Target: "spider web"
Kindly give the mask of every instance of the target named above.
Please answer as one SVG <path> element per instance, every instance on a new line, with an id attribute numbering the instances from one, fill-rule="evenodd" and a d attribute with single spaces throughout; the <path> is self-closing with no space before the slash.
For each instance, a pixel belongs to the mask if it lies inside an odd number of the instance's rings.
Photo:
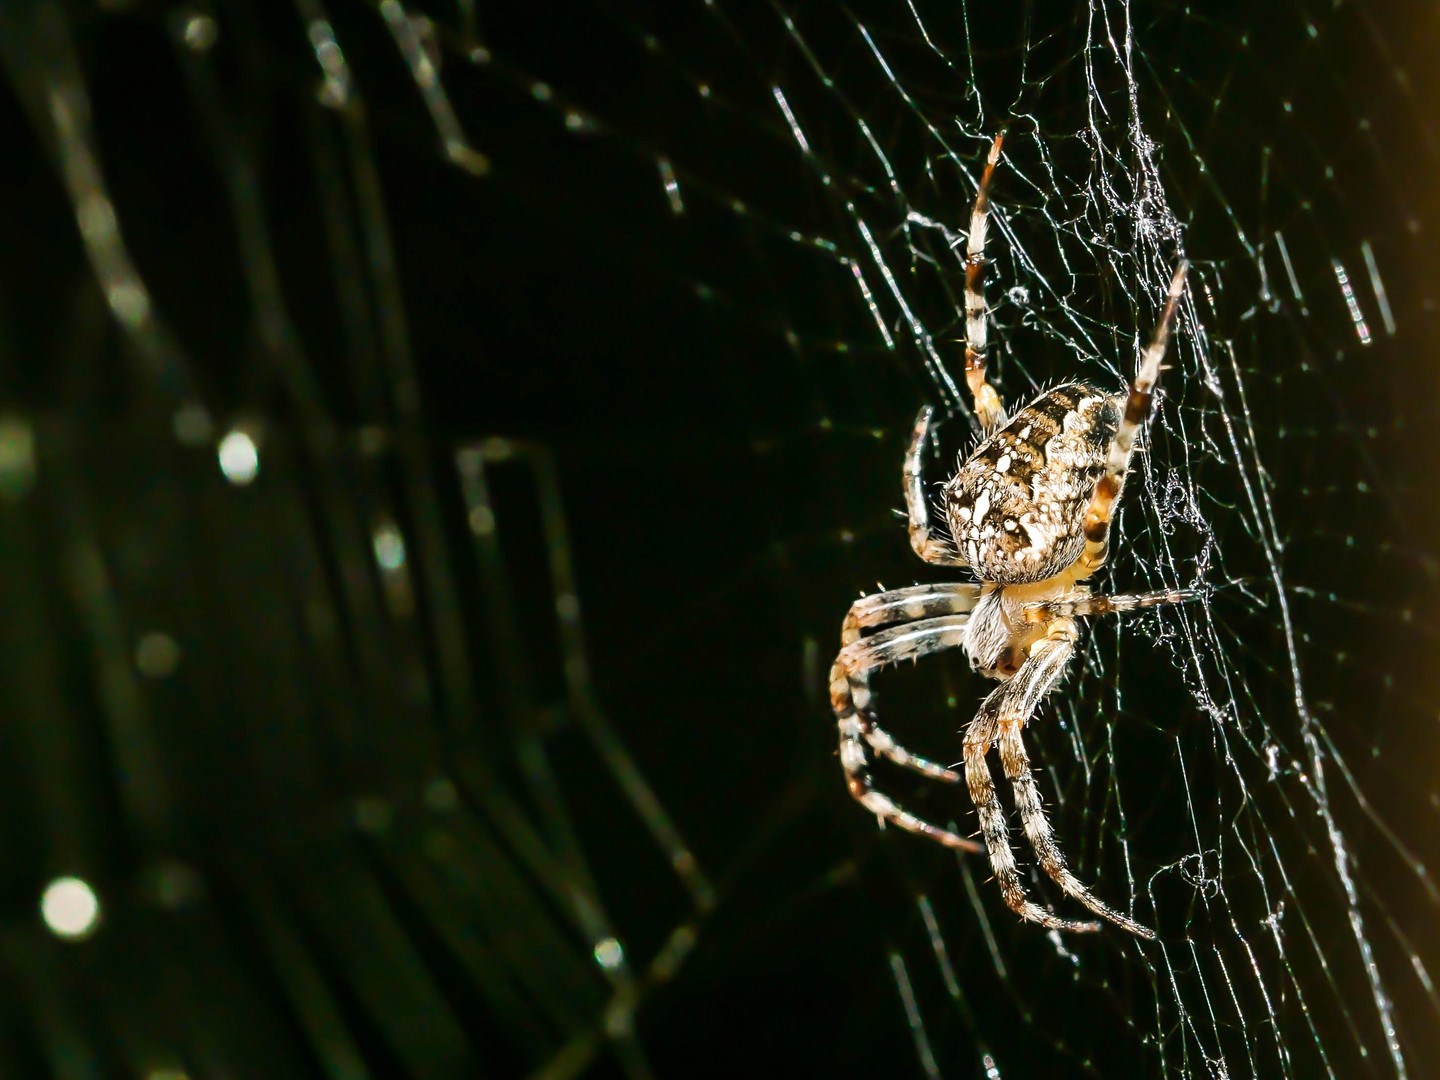
<path id="1" fill-rule="evenodd" d="M 1124 512 L 1110 579 L 1122 591 L 1209 583 L 1210 603 L 1096 627 L 1065 697 L 1038 726 L 1061 834 L 1105 895 L 1129 895 L 1162 932 L 1159 946 L 1050 940 L 1044 947 L 993 925 L 979 869 L 960 867 L 975 918 L 916 889 L 908 935 L 890 926 L 889 967 L 925 1073 L 1050 1075 L 1057 1065 L 1105 1076 L 1122 1067 L 1177 1076 L 1409 1075 L 1434 1053 L 1425 1031 L 1436 1002 L 1418 912 L 1437 901 L 1414 820 L 1427 796 L 1383 745 L 1416 747 L 1426 729 L 1396 662 L 1396 644 L 1431 596 L 1433 562 L 1400 536 L 1417 527 L 1390 471 L 1409 454 L 1410 407 L 1365 384 L 1430 333 L 1427 301 L 1406 288 L 1421 210 L 1385 171 L 1382 144 L 1434 145 L 1405 80 L 1375 89 L 1341 43 L 1364 40 L 1377 67 L 1398 68 L 1375 16 L 1364 7 L 1278 19 L 1275 26 L 1223 26 L 1171 9 L 1138 18 L 1126 5 L 1088 4 L 1060 17 L 914 4 L 832 9 L 713 10 L 713 24 L 671 42 L 638 17 L 631 27 L 685 90 L 710 103 L 709 123 L 783 124 L 793 158 L 758 192 L 656 145 L 658 176 L 675 217 L 726 206 L 746 227 L 850 278 L 846 322 L 797 331 L 800 284 L 760 309 L 744 296 L 699 292 L 737 317 L 776 324 L 810 359 L 822 430 L 883 429 L 888 467 L 905 413 L 879 415 L 856 398 L 896 368 L 922 376 L 921 394 L 968 418 L 956 377 L 964 232 L 984 149 L 997 129 L 1007 129 L 990 284 L 999 384 L 1012 402 L 1074 374 L 1121 387 L 1154 323 L 1177 254 L 1193 259 L 1191 290 L 1161 407 Z M 916 573 L 880 551 L 900 534 L 864 509 L 836 531 L 855 575 Z M 772 101 L 754 101 L 755 86 L 711 79 L 720 66 L 693 33 L 732 43 Z M 977 692 L 938 675 L 927 684 L 962 722 Z M 891 716 L 926 712 L 922 697 L 890 689 Z M 1384 656 L 1354 648 L 1361 623 L 1390 643 Z M 1287 33 L 1303 43 L 1277 72 L 1266 59 Z M 992 971 L 981 975 L 961 940 L 985 939 Z M 1010 994 L 1016 1012 L 978 1008 L 976 997 Z M 1331 146 L 1314 134 L 1331 123 L 1355 134 Z M 805 207 L 773 189 L 801 187 Z"/>
<path id="2" fill-rule="evenodd" d="M 1386 37 L 1364 7 L 1277 27 L 1223 27 L 1174 11 L 1138 17 L 1127 5 L 1092 4 L 1053 24 L 1031 11 L 1015 24 L 913 4 L 904 18 L 850 13 L 841 49 L 815 14 L 786 22 L 799 62 L 773 89 L 796 147 L 854 229 L 835 244 L 884 343 L 923 368 L 936 398 L 964 412 L 953 376 L 963 230 L 987 137 L 1007 128 L 990 301 L 1000 340 L 999 382 L 1012 402 L 1072 373 L 1119 387 L 1132 371 L 1178 253 L 1195 262 L 1183 327 L 1109 577 L 1117 591 L 1210 583 L 1212 602 L 1093 631 L 1082 670 L 1033 736 L 1045 746 L 1061 836 L 1086 845 L 1080 865 L 1156 920 L 1162 939 L 1155 951 L 1121 944 L 1106 962 L 1086 943 L 1052 939 L 1054 954 L 1040 969 L 994 950 L 995 976 L 1025 997 L 1066 968 L 1077 1013 L 1025 1016 L 1041 1039 L 1105 1076 L 1121 1061 L 1075 1036 L 1074 1019 L 1103 1030 L 1107 1004 L 1146 1070 L 1179 1076 L 1413 1075 L 1426 1037 L 1397 1016 L 1397 997 L 1432 1012 L 1437 1003 L 1414 923 L 1398 911 L 1437 899 L 1404 799 L 1385 799 L 1397 819 L 1387 820 L 1373 789 L 1398 782 L 1402 765 L 1373 769 L 1412 708 L 1391 697 L 1401 676 L 1385 658 L 1361 673 L 1349 648 L 1318 630 L 1354 618 L 1393 640 L 1418 594 L 1374 582 L 1405 516 L 1371 447 L 1410 421 L 1404 404 L 1356 400 L 1357 365 L 1371 377 L 1400 356 L 1406 321 L 1418 341 L 1429 331 L 1426 302 L 1399 314 L 1385 281 L 1406 272 L 1418 209 L 1381 176 L 1381 158 L 1350 153 L 1350 189 L 1336 186 L 1335 146 L 1314 136 L 1292 141 L 1290 129 L 1335 122 L 1365 138 L 1379 120 L 1415 116 L 1405 81 L 1379 92 L 1340 62 L 1321 80 L 1308 68 L 1336 59 L 1327 43 L 1360 40 L 1384 56 Z M 927 1032 L 946 1003 L 914 992 L 908 971 L 954 950 L 925 906 L 933 957 L 897 948 L 890 957 L 923 1068 L 945 1073 Z M 1312 54 L 1265 71 L 1267 34 L 1306 36 Z M 1396 571 L 1425 597 L 1433 564 L 1413 552 Z M 987 1070 L 1014 1043 L 975 1024 Z M 1345 200 L 1362 189 L 1389 206 L 1357 218 Z M 1169 693 L 1149 666 L 1164 657 L 1175 668 Z M 1419 124 L 1393 141 L 1434 143 Z M 1176 707 L 1181 683 L 1192 709 Z M 1163 833 L 1171 855 L 1150 846 Z"/>
<path id="3" fill-rule="evenodd" d="M 1336 140 L 1293 137 L 1292 129 L 1335 122 L 1375 148 L 1390 141 L 1434 146 L 1398 69 L 1396 89 L 1376 89 L 1334 55 L 1339 42 L 1363 41 L 1379 67 L 1395 64 L 1374 15 L 1363 7 L 1239 29 L 1164 11 L 1138 18 L 1128 5 L 1093 3 L 1052 24 L 1031 10 L 1014 23 L 917 3 L 904 12 L 847 13 L 842 31 L 813 12 L 785 21 L 798 61 L 772 89 L 795 146 L 850 227 L 813 242 L 838 254 L 883 343 L 923 369 L 935 398 L 964 414 L 954 375 L 964 232 L 985 144 L 995 130 L 1007 129 L 990 294 L 1001 388 L 1013 403 L 1076 373 L 1118 388 L 1132 372 L 1178 254 L 1192 258 L 1191 299 L 1111 567 L 1116 592 L 1208 583 L 1217 590 L 1208 604 L 1095 628 L 1065 698 L 1031 733 L 1045 746 L 1061 836 L 1086 845 L 1080 865 L 1156 920 L 1162 940 L 1154 950 L 1121 943 L 1106 961 L 1086 942 L 1051 940 L 1053 955 L 1039 968 L 991 943 L 997 981 L 1026 998 L 1064 970 L 1076 997 L 1066 1018 L 1022 1012 L 1027 1027 L 1073 1063 L 1108 1076 L 1122 1060 L 1175 1076 L 1412 1075 L 1432 1051 L 1420 1029 L 1437 1003 L 1417 923 L 1399 912 L 1437 900 L 1405 797 L 1378 799 L 1375 788 L 1405 783 L 1400 762 L 1376 769 L 1386 743 L 1416 738 L 1424 723 L 1393 695 L 1403 677 L 1385 657 L 1355 669 L 1351 618 L 1393 641 L 1429 593 L 1433 562 L 1414 549 L 1390 563 L 1407 516 L 1375 444 L 1409 424 L 1408 407 L 1354 385 L 1400 359 L 1406 332 L 1428 341 L 1429 300 L 1404 313 L 1385 281 L 1408 272 L 1420 210 L 1385 176 L 1380 156 L 1349 152 L 1347 187 L 1337 185 Z M 931 944 L 891 951 L 893 971 L 924 1071 L 946 1073 L 929 1032 L 948 1003 L 916 993 L 909 971 L 938 962 L 955 1005 L 979 991 L 948 973 L 955 921 L 942 931 L 923 896 L 920 910 Z M 1015 1044 L 962 1011 L 986 1067 L 1000 1073 Z M 1076 1034 L 1075 1021 L 1106 1030 L 1096 1011 L 1124 1018 L 1114 1037 L 1133 1045 L 1118 1059 Z M 1310 49 L 1267 71 L 1263 43 L 1289 31 Z M 1362 190 L 1383 206 L 1357 216 L 1346 201 Z M 1415 129 L 1374 137 L 1375 124 L 1409 120 Z M 1145 669 L 1163 657 L 1175 668 L 1168 681 Z M 1397 998 L 1419 1010 L 1408 1024 L 1397 1013 Z M 1381 582 L 1386 563 L 1410 585 Z"/>
<path id="4" fill-rule="evenodd" d="M 8 216 L 0 342 L 55 365 L 16 366 L 0 448 L 0 492 L 11 521 L 11 605 L 52 649 L 16 679 L 13 780 L 44 841 L 14 834 L 6 983 L 21 1005 L 0 1035 L 34 1071 L 57 1075 L 445 1075 L 481 1064 L 496 1075 L 914 1074 L 932 1076 L 1421 1077 L 1440 1059 L 1434 651 L 1434 253 L 1437 148 L 1422 18 L 1359 4 L 1210 19 L 1177 4 L 997 10 L 937 3 L 499 6 L 373 4 L 70 8 L 35 0 L 0 15 L 14 186 L 34 212 Z M 974 437 L 962 380 L 963 242 L 985 149 L 1005 129 L 988 252 L 993 377 L 1010 407 L 1065 378 L 1123 387 L 1155 322 L 1176 257 L 1191 259 L 1190 288 L 1101 583 L 1117 592 L 1208 585 L 1205 603 L 1092 622 L 1071 676 L 1027 731 L 1061 848 L 1100 896 L 1158 930 L 1159 940 L 1047 934 L 1014 921 L 978 861 L 876 829 L 843 793 L 823 681 L 843 611 L 858 589 L 922 578 L 896 519 L 904 438 L 922 401 L 948 414 L 931 479 Z M 942 759 L 989 686 L 944 657 L 876 679 L 883 721 L 916 751 Z M 107 923 L 78 960 L 33 925 L 28 898 L 59 869 L 99 881 Z M 876 769 L 881 787 L 929 818 L 974 823 L 964 795 Z M 259 446 L 260 481 L 244 492 L 212 468 L 227 433 Z"/>

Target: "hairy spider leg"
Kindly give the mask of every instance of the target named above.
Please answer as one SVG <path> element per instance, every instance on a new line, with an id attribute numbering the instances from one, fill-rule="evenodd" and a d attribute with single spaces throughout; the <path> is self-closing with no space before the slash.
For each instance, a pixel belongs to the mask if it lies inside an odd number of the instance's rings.
<path id="1" fill-rule="evenodd" d="M 1026 619 L 1032 623 L 1045 622 L 1059 618 L 1111 614 L 1165 605 L 1179 604 L 1203 598 L 1208 591 L 1199 589 L 1176 589 L 1137 594 L 1119 594 L 1107 596 L 1084 595 L 1073 599 L 1061 599 L 1029 605 L 1025 608 Z"/>
<path id="2" fill-rule="evenodd" d="M 1019 730 L 1043 697 L 1060 678 L 1073 651 L 1073 641 L 1061 638 L 1038 643 L 1015 677 L 989 694 L 966 730 L 964 741 L 964 761 L 968 788 L 979 817 L 981 829 L 995 877 L 1007 905 L 1023 919 L 1057 930 L 1092 932 L 1101 929 L 1098 922 L 1079 922 L 1063 919 L 1032 902 L 1025 893 L 1011 846 L 1006 818 L 986 762 L 986 754 L 1007 729 Z M 1017 785 L 1017 801 L 1023 797 Z"/>
<path id="3" fill-rule="evenodd" d="M 986 379 L 986 358 L 988 339 L 987 316 L 984 289 L 987 262 L 984 253 L 988 220 L 989 190 L 1000 155 L 1003 139 L 1003 132 L 996 136 L 988 155 L 973 208 L 967 245 L 965 287 L 966 331 L 966 381 L 973 397 L 976 416 L 983 429 L 991 431 L 1004 421 L 1004 409 L 1000 397 Z"/>
<path id="4" fill-rule="evenodd" d="M 1044 811 L 1040 794 L 1032 773 L 1023 740 L 1023 728 L 1046 693 L 1057 682 L 1074 650 L 1077 633 L 1075 623 L 1060 618 L 1049 630 L 1050 637 L 1036 647 L 1012 683 L 1027 680 L 1029 684 L 1016 695 L 1020 708 L 1010 711 L 1003 708 L 998 712 L 998 745 L 1005 774 L 1012 783 L 1016 805 L 1026 835 L 1043 870 L 1068 895 L 1097 915 L 1138 936 L 1148 939 L 1156 937 L 1152 931 L 1115 911 L 1096 897 L 1069 870 Z"/>
<path id="5" fill-rule="evenodd" d="M 916 419 L 910 444 L 904 460 L 903 475 L 907 507 L 909 539 L 914 552 L 926 563 L 943 566 L 965 566 L 964 560 L 950 544 L 932 535 L 928 502 L 924 487 L 922 457 L 927 444 L 934 411 L 929 405 L 922 407 Z"/>
<path id="6" fill-rule="evenodd" d="M 1137 432 L 1149 415 L 1155 385 L 1158 381 L 1170 329 L 1178 304 L 1183 295 L 1188 262 L 1182 258 L 1173 275 L 1168 297 L 1161 318 L 1130 388 L 1120 423 L 1110 445 L 1105 471 L 1097 483 L 1083 519 L 1083 529 L 1086 545 L 1078 566 L 1077 578 L 1087 577 L 1103 566 L 1108 555 L 1109 528 L 1129 465 Z"/>
<path id="7" fill-rule="evenodd" d="M 982 850 L 978 844 L 917 818 L 872 788 L 864 746 L 868 742 L 876 752 L 903 766 L 940 780 L 959 781 L 957 773 L 909 753 L 874 723 L 868 712 L 871 697 L 869 674 L 891 664 L 963 645 L 965 628 L 970 615 L 966 612 L 894 626 L 846 645 L 835 659 L 830 678 L 831 702 L 837 719 L 840 757 L 851 795 L 883 820 L 956 849 L 977 852 Z M 957 603 L 972 604 L 968 596 L 957 595 Z"/>
<path id="8" fill-rule="evenodd" d="M 842 625 L 842 647 L 860 639 L 862 630 L 917 620 L 967 612 L 978 602 L 981 592 L 979 584 L 946 582 L 918 585 L 864 596 L 851 605 Z"/>
<path id="9" fill-rule="evenodd" d="M 863 629 L 957 614 L 968 613 L 979 599 L 979 585 L 967 583 L 940 583 L 914 586 L 863 597 L 852 605 L 842 625 L 842 648 L 860 640 Z M 912 753 L 897 743 L 891 735 L 877 724 L 870 705 L 871 697 L 867 675 L 861 686 L 851 680 L 849 701 L 858 715 L 863 737 L 877 753 L 902 766 L 946 782 L 959 782 L 959 774 Z M 838 677 L 839 658 L 832 672 L 832 681 Z M 841 716 L 837 708 L 837 718 L 843 721 L 848 717 Z"/>
<path id="10" fill-rule="evenodd" d="M 857 627 L 854 639 L 845 643 L 832 668 L 830 689 L 834 708 L 843 738 L 852 719 L 859 725 L 859 734 L 878 753 L 899 765 L 946 782 L 959 782 L 959 774 L 908 751 L 875 722 L 868 672 L 910 655 L 916 658 L 945 645 L 921 647 L 909 653 L 909 631 L 917 627 L 931 627 L 943 623 L 942 629 L 951 629 L 957 618 L 961 634 L 975 599 L 966 585 L 948 588 L 944 594 L 928 594 L 932 586 L 919 586 L 856 601 L 845 621 L 848 628 L 858 608 L 857 622 L 866 618 L 894 623 L 896 619 L 884 614 L 895 609 L 884 604 L 877 609 L 867 606 L 867 600 L 900 597 L 900 604 L 923 605 L 928 613 L 937 617 L 902 626 L 861 639 Z M 854 671 L 853 664 L 857 661 L 871 665 Z M 913 599 L 905 599 L 907 593 L 917 594 Z"/>

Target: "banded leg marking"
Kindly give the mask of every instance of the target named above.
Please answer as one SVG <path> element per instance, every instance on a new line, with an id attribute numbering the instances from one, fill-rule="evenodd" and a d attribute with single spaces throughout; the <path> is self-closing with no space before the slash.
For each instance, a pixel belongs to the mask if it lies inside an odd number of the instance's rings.
<path id="1" fill-rule="evenodd" d="M 978 852 L 980 845 L 922 820 L 897 806 L 891 799 L 873 790 L 864 744 L 897 764 L 936 779 L 955 782 L 961 779 L 956 772 L 908 752 L 875 723 L 869 712 L 870 699 L 869 676 L 874 671 L 904 659 L 914 659 L 963 644 L 964 629 L 969 617 L 968 611 L 891 627 L 845 645 L 836 659 L 830 677 L 831 702 L 837 719 L 841 760 L 851 795 L 881 819 L 955 849 Z M 966 593 L 956 593 L 948 603 L 973 603 Z M 875 611 L 885 611 L 884 605 L 876 605 Z"/>
<path id="2" fill-rule="evenodd" d="M 842 626 L 842 645 L 849 645 L 861 638 L 861 629 L 969 612 L 979 600 L 980 586 L 969 583 L 942 583 L 922 585 L 887 591 L 863 597 L 852 604 Z"/>
<path id="3" fill-rule="evenodd" d="M 1131 385 L 1118 429 L 1112 440 L 1104 474 L 1100 477 L 1085 513 L 1083 528 L 1086 544 L 1081 560 L 1082 578 L 1104 566 L 1108 553 L 1109 528 L 1129 465 L 1137 432 L 1147 418 L 1167 345 L 1169 332 L 1179 301 L 1183 298 L 1188 262 L 1182 259 L 1173 275 L 1166 304 L 1152 340 L 1145 353 L 1139 370 Z"/>
<path id="4" fill-rule="evenodd" d="M 986 358 L 988 343 L 987 311 L 984 295 L 986 263 L 984 252 L 988 222 L 989 191 L 995 168 L 999 160 L 1003 139 L 1003 131 L 995 139 L 989 152 L 973 209 L 967 245 L 965 288 L 966 326 L 966 380 L 973 398 L 976 415 L 983 429 L 991 431 L 1004 421 L 1003 402 L 986 377 Z"/>
<path id="5" fill-rule="evenodd" d="M 1025 612 L 1027 620 L 1034 622 L 1047 622 L 1051 619 L 1113 614 L 1128 611 L 1184 603 L 1203 598 L 1208 593 L 1201 589 L 1175 589 L 1139 594 L 1085 595 L 1070 599 L 1064 598 L 1026 606 Z"/>
<path id="6" fill-rule="evenodd" d="M 1007 905 L 1023 919 L 1052 929 L 1083 932 L 1098 931 L 1100 923 L 1065 920 L 1032 902 L 1025 893 L 1011 847 L 1005 815 L 986 762 L 986 755 L 1006 727 L 1020 728 L 1042 698 L 1059 679 L 1073 651 L 1073 641 L 1061 639 L 1039 643 L 1013 679 L 989 694 L 963 740 L 967 785 L 978 812 L 981 829 L 995 877 Z"/>
<path id="7" fill-rule="evenodd" d="M 1097 915 L 1142 938 L 1154 939 L 1152 931 L 1110 908 L 1074 876 L 1054 839 L 1030 765 L 1023 739 L 1024 727 L 1041 699 L 1057 683 L 1074 648 L 1074 624 L 1060 624 L 1061 637 L 1053 637 L 1037 646 L 1018 678 L 1027 677 L 1025 669 L 1035 665 L 1021 710 L 999 712 L 998 718 L 998 743 L 1003 768 L 1013 787 L 1016 806 L 1027 838 L 1042 869 L 1069 896 Z"/>

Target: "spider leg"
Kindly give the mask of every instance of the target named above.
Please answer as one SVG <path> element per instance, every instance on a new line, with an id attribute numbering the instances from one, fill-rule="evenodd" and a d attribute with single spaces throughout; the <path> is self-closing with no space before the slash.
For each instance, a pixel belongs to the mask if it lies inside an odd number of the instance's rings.
<path id="1" fill-rule="evenodd" d="M 970 583 L 939 583 L 913 586 L 879 593 L 864 597 L 852 604 L 842 626 L 842 645 L 848 645 L 860 639 L 862 629 L 967 612 L 973 609 L 980 597 L 980 586 Z"/>
<path id="2" fill-rule="evenodd" d="M 1177 589 L 1138 594 L 1120 594 L 1107 596 L 1085 595 L 1072 599 L 1063 599 L 1029 605 L 1025 609 L 1026 619 L 1031 622 L 1048 622 L 1054 619 L 1095 615 L 1104 615 L 1158 606 L 1183 603 L 1202 598 L 1208 593 L 1202 589 Z"/>
<path id="3" fill-rule="evenodd" d="M 1007 778 L 1012 782 L 1016 805 L 1027 837 L 1043 870 L 1068 895 L 1096 914 L 1138 936 L 1153 940 L 1153 931 L 1116 912 L 1096 897 L 1069 870 L 1044 812 L 1040 795 L 1032 773 L 1023 740 L 1023 728 L 1045 694 L 1059 679 L 1074 649 L 1076 630 L 1072 622 L 1062 619 L 1052 626 L 1049 638 L 1036 647 L 1014 682 L 1026 677 L 1026 669 L 1034 666 L 1035 674 L 1029 677 L 1018 710 L 998 713 L 998 740 L 1001 759 Z"/>
<path id="4" fill-rule="evenodd" d="M 996 136 L 988 156 L 973 209 L 967 245 L 965 291 L 966 321 L 966 380 L 973 397 L 976 416 L 984 430 L 991 430 L 1004 421 L 1003 403 L 986 378 L 986 357 L 988 338 L 984 285 L 986 261 L 984 251 L 988 221 L 989 190 L 995 168 L 999 160 L 1004 132 Z"/>
<path id="5" fill-rule="evenodd" d="M 927 442 L 933 415 L 933 409 L 928 405 L 921 408 L 916 420 L 911 441 L 904 461 L 903 474 L 906 497 L 910 543 L 916 554 L 925 562 L 945 566 L 965 566 L 964 560 L 949 544 L 931 535 L 928 503 L 924 487 L 922 457 Z"/>
<path id="6" fill-rule="evenodd" d="M 1029 900 L 1022 885 L 1010 843 L 1006 819 L 985 759 L 987 752 L 1008 727 L 1018 731 L 1039 702 L 1060 677 L 1073 651 L 1073 641 L 1041 641 L 1013 679 L 991 693 L 965 732 L 964 755 L 967 784 L 977 812 L 994 874 L 1007 905 L 1022 918 L 1051 929 L 1088 932 L 1100 930 L 1098 922 L 1080 922 L 1063 919 Z"/>
<path id="7" fill-rule="evenodd" d="M 942 583 L 916 586 L 884 592 L 857 600 L 851 607 L 842 626 L 842 648 L 860 640 L 863 628 L 966 613 L 973 608 L 979 597 L 979 586 L 969 583 Z M 913 754 L 894 741 L 893 736 L 876 724 L 869 703 L 868 674 L 850 678 L 852 704 L 857 697 L 865 706 L 857 708 L 864 737 L 874 750 L 899 765 L 948 782 L 958 782 L 959 776 L 951 770 Z"/>
<path id="8" fill-rule="evenodd" d="M 1109 527 L 1128 469 L 1137 432 L 1148 416 L 1175 311 L 1183 294 L 1188 263 L 1182 258 L 1173 276 L 1166 304 L 1152 340 L 1145 353 L 1139 370 L 1130 387 L 1120 424 L 1111 442 L 1105 470 L 1096 485 L 1083 519 L 1083 529 L 1086 545 L 1079 562 L 1080 578 L 1088 576 L 1104 565 L 1108 554 Z"/>
<path id="9" fill-rule="evenodd" d="M 830 691 L 840 739 L 840 756 L 851 795 L 880 818 L 906 830 L 930 838 L 946 846 L 967 851 L 980 851 L 980 845 L 915 817 L 872 788 L 864 744 L 896 763 L 937 779 L 959 781 L 959 774 L 908 752 L 874 722 L 868 712 L 871 697 L 869 678 L 871 672 L 904 659 L 913 659 L 962 644 L 969 611 L 895 626 L 844 645 L 833 666 L 830 678 Z M 955 604 L 973 604 L 968 594 L 956 593 Z"/>

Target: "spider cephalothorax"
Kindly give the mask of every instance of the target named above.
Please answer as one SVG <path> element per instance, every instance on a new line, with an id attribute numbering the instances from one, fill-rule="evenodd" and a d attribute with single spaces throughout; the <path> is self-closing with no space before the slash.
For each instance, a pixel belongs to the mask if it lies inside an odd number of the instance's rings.
<path id="1" fill-rule="evenodd" d="M 984 844 L 1006 903 L 1023 918 L 1056 929 L 1095 930 L 1099 923 L 1064 920 L 1027 899 L 1013 856 L 1006 821 L 985 758 L 996 745 L 1026 834 L 1042 869 L 1068 894 L 1091 911 L 1142 937 L 1154 933 L 1099 901 L 1069 870 L 1051 834 L 1021 734 L 1040 702 L 1060 681 L 1079 641 L 1078 618 L 1192 600 L 1193 589 L 1096 597 L 1082 583 L 1104 565 L 1108 552 L 1110 523 L 1127 474 L 1136 434 L 1148 416 L 1171 324 L 1183 293 L 1187 266 L 1182 259 L 1171 281 L 1164 312 L 1129 390 L 1115 395 L 1079 381 L 1054 387 L 1006 420 L 1001 399 L 985 378 L 986 324 L 982 285 L 989 184 L 1002 144 L 996 137 L 979 189 L 968 240 L 966 286 L 966 375 L 979 421 L 988 434 L 943 487 L 949 541 L 932 534 L 921 466 L 933 416 L 927 406 L 918 416 L 904 467 L 910 538 L 916 554 L 931 564 L 971 568 L 979 581 L 916 586 L 868 596 L 853 604 L 842 626 L 842 648 L 831 671 L 830 692 L 840 734 L 840 757 L 852 795 L 882 820 L 958 849 L 979 851 L 979 845 L 913 816 L 871 786 L 867 750 L 933 778 L 958 782 L 959 773 L 909 753 L 874 721 L 869 675 L 885 666 L 950 648 L 963 648 L 977 671 L 1002 682 L 985 700 L 963 736 L 964 777 L 978 813 Z"/>

